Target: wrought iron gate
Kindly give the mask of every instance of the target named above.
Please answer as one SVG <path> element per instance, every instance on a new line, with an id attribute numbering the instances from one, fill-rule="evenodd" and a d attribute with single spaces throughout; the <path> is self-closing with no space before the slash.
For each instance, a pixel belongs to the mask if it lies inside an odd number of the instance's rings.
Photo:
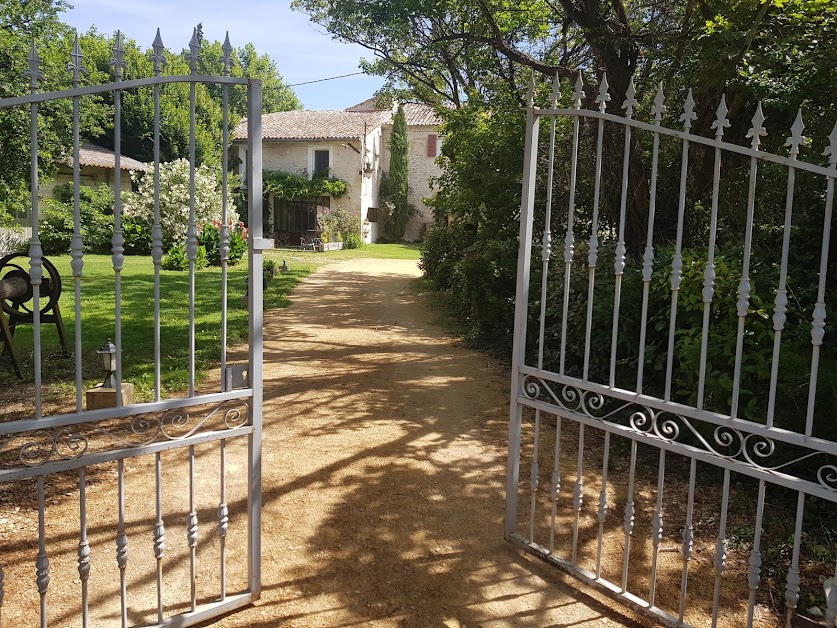
<path id="1" fill-rule="evenodd" d="M 786 140 L 787 157 L 761 151 L 766 132 L 761 104 L 751 120 L 746 147 L 723 140 L 730 123 L 725 98 L 716 109 L 709 136 L 697 135 L 696 107 L 690 90 L 679 112 L 682 130 L 663 127 L 665 100 L 661 86 L 651 107 L 652 123 L 635 119 L 636 94 L 632 80 L 618 116 L 606 111 L 611 95 L 604 75 L 592 109 L 583 108 L 585 88 L 580 72 L 569 108 L 559 108 L 561 87 L 556 80 L 548 108 L 535 108 L 532 83 L 527 110 L 510 414 L 510 437 L 505 534 L 515 544 L 668 625 L 691 625 L 711 618 L 711 626 L 788 624 L 801 611 L 834 627 L 837 610 L 837 578 L 834 527 L 837 498 L 837 449 L 833 407 L 824 407 L 824 365 L 832 360 L 826 332 L 826 309 L 836 305 L 828 288 L 829 246 L 837 164 L 837 125 L 828 138 L 805 139 L 801 110 Z M 643 242 L 631 252 L 626 242 L 626 222 L 641 220 L 629 210 L 631 191 L 644 193 Z M 770 229 L 779 243 L 768 263 L 753 258 L 754 225 L 759 238 Z M 789 408 L 786 380 L 802 381 L 799 408 Z M 808 143 L 828 160 L 821 165 L 797 159 Z M 690 174 L 703 161 L 708 183 L 703 197 Z M 795 221 L 794 212 L 817 217 L 817 227 Z M 763 348 L 772 357 L 753 367 L 753 355 Z M 781 192 L 766 199 L 761 176 Z M 756 295 L 756 276 L 769 279 L 769 288 Z M 631 168 L 641 151 L 651 168 Z M 564 240 L 558 256 L 553 249 L 553 231 Z M 812 259 L 805 273 L 796 272 L 807 255 Z M 556 128 L 572 140 L 556 143 Z M 605 191 L 614 193 L 606 215 Z M 727 184 L 734 173 L 742 186 Z M 694 319 L 693 332 L 682 320 Z"/>
<path id="2" fill-rule="evenodd" d="M 261 587 L 260 549 L 262 394 L 262 250 L 271 244 L 262 238 L 261 179 L 261 81 L 230 77 L 233 50 L 227 37 L 223 47 L 223 77 L 198 74 L 201 44 L 195 30 L 186 58 L 192 70 L 189 75 L 163 75 L 166 53 L 158 29 L 151 56 L 156 76 L 127 80 L 122 34 L 117 33 L 111 62 L 115 81 L 100 85 L 83 85 L 86 69 L 77 37 L 68 64 L 73 88 L 58 92 L 38 92 L 43 76 L 35 43 L 27 60 L 30 95 L 0 100 L 0 108 L 28 109 L 30 123 L 32 239 L 28 254 L 33 300 L 33 336 L 32 369 L 23 374 L 35 378 L 30 418 L 5 417 L 0 423 L 0 494 L 6 503 L 18 503 L 14 536 L 6 535 L 0 561 L 0 625 L 41 624 L 124 625 L 150 624 L 186 626 L 209 619 L 259 599 Z M 74 205 L 74 231 L 70 248 L 74 311 L 75 400 L 72 411 L 50 412 L 54 399 L 45 400 L 42 339 L 47 329 L 40 319 L 45 285 L 39 214 L 39 106 L 59 100 L 72 101 Z M 80 98 L 106 94 L 112 95 L 115 166 L 112 251 L 115 364 L 115 407 L 87 410 L 84 403 L 85 379 L 96 375 L 83 366 L 85 267 L 84 225 L 80 212 Z M 123 398 L 123 336 L 123 291 L 136 277 L 122 276 L 126 261 L 121 194 L 122 96 L 144 90 L 153 98 L 154 207 L 147 301 L 149 347 L 153 342 L 154 360 L 152 401 L 136 403 Z M 220 247 L 221 326 L 209 332 L 220 338 L 221 383 L 201 386 L 196 367 L 196 306 L 205 294 L 196 289 L 197 225 L 195 207 L 196 139 L 196 86 L 201 83 L 221 86 L 223 115 L 222 208 Z M 178 83 L 189 85 L 189 203 L 186 253 L 188 260 L 188 308 L 174 312 L 161 291 L 161 263 L 164 253 L 160 209 L 160 183 L 161 86 Z M 234 89 L 246 89 L 248 106 L 247 186 L 249 202 L 248 280 L 249 346 L 236 363 L 227 349 L 230 239 L 227 164 L 230 93 Z M 160 332 L 172 315 L 188 319 L 188 336 L 177 341 L 188 344 L 188 392 L 167 396 L 161 384 L 161 368 L 170 358 Z M 154 488 L 147 493 L 136 480 L 145 476 Z"/>

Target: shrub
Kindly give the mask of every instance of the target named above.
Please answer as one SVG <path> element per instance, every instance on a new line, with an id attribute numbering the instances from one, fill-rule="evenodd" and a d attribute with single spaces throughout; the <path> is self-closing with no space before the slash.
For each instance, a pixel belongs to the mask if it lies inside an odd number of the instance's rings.
<path id="1" fill-rule="evenodd" d="M 102 185 L 95 189 L 82 185 L 79 191 L 80 202 L 79 207 L 81 232 L 85 252 L 106 254 L 111 251 L 114 219 L 112 214 L 113 194 L 107 186 Z M 55 187 L 55 199 L 41 199 L 40 204 L 39 236 L 45 254 L 63 254 L 69 251 L 74 229 L 73 187 L 70 183 Z"/>
<path id="2" fill-rule="evenodd" d="M 3 256 L 14 253 L 25 252 L 27 247 L 28 239 L 24 236 L 22 231 L 18 228 L 8 227 L 0 228 L 0 256 Z"/>
<path id="3" fill-rule="evenodd" d="M 189 261 L 187 255 L 186 249 L 184 245 L 177 245 L 170 248 L 161 261 L 161 266 L 163 270 L 184 271 L 189 270 Z M 205 247 L 198 245 L 196 253 L 195 268 L 200 269 L 204 268 L 207 264 L 207 256 Z"/>
<path id="4" fill-rule="evenodd" d="M 125 254 L 132 255 L 150 255 L 152 242 L 151 235 L 151 225 L 139 217 L 125 216 L 122 221 Z"/>
<path id="5" fill-rule="evenodd" d="M 160 220 L 163 232 L 164 246 L 168 247 L 185 242 L 189 219 L 190 207 L 189 162 L 183 158 L 172 162 L 160 164 Z M 216 173 L 206 164 L 196 167 L 195 176 L 195 196 L 194 200 L 195 218 L 198 224 L 209 223 L 220 220 L 222 208 L 222 198 L 220 192 L 220 184 Z M 140 179 L 137 193 L 127 192 L 123 193 L 123 206 L 125 214 L 152 224 L 154 209 L 154 179 L 153 172 L 148 172 Z M 232 195 L 228 199 L 228 219 L 232 222 L 238 222 L 238 216 L 233 207 Z"/>
<path id="6" fill-rule="evenodd" d="M 220 247 L 220 224 L 217 220 L 202 226 L 198 236 L 198 243 L 206 250 L 207 263 L 212 266 L 221 266 Z M 228 264 L 235 265 L 241 260 L 247 249 L 247 229 L 242 222 L 231 225 Z"/>
<path id="7" fill-rule="evenodd" d="M 344 248 L 349 249 L 357 249 L 361 248 L 364 244 L 360 234 L 354 233 L 349 233 L 344 239 Z"/>

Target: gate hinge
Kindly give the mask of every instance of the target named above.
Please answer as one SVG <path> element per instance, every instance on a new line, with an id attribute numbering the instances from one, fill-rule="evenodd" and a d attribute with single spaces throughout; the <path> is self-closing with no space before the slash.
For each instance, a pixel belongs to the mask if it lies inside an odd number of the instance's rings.
<path id="1" fill-rule="evenodd" d="M 224 392 L 235 390 L 249 388 L 249 364 L 236 364 L 227 367 L 224 374 Z"/>

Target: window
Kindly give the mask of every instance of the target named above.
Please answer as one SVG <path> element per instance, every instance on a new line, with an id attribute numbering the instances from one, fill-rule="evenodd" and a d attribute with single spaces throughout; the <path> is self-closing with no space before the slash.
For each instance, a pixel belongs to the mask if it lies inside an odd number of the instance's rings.
<path id="1" fill-rule="evenodd" d="M 429 134 L 427 137 L 427 157 L 435 158 L 441 155 L 441 138 L 436 134 Z"/>
<path id="2" fill-rule="evenodd" d="M 276 232 L 282 232 L 299 233 L 316 231 L 318 227 L 317 222 L 318 213 L 324 208 L 328 208 L 330 204 L 330 197 L 318 197 L 309 199 L 302 199 L 291 201 L 283 200 L 279 202 L 276 226 Z"/>
<path id="3" fill-rule="evenodd" d="M 331 165 L 331 148 L 316 148 L 310 147 L 308 157 L 308 167 L 309 179 L 315 176 L 320 175 L 328 176 Z"/>
<path id="4" fill-rule="evenodd" d="M 379 208 L 375 207 L 369 207 L 367 211 L 367 219 L 370 223 L 379 221 Z"/>

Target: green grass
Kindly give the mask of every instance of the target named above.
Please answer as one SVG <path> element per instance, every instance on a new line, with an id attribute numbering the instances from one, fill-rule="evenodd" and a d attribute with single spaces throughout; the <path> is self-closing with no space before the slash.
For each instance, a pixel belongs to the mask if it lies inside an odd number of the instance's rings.
<path id="1" fill-rule="evenodd" d="M 123 380 L 136 384 L 137 400 L 150 400 L 154 388 L 154 304 L 153 297 L 154 273 L 151 257 L 126 255 L 122 277 L 122 320 Z M 110 255 L 87 255 L 84 259 L 84 274 L 82 282 L 82 340 L 83 374 L 86 387 L 98 383 L 104 377 L 97 351 L 108 338 L 115 338 L 115 303 L 113 273 Z M 188 301 L 189 277 L 187 272 L 161 271 L 161 381 L 164 394 L 182 390 L 188 386 L 189 348 Z M 319 253 L 284 250 L 267 251 L 267 256 L 277 260 L 288 259 L 291 270 L 270 280 L 264 298 L 264 310 L 286 307 L 291 303 L 288 295 L 308 275 L 322 265 L 357 258 L 419 259 L 419 246 L 410 244 L 367 245 L 360 249 Z M 219 365 L 221 353 L 221 272 L 219 268 L 208 267 L 196 273 L 195 336 L 197 383 Z M 74 400 L 75 362 L 62 354 L 55 325 L 42 326 L 42 367 L 45 401 Z M 240 304 L 245 291 L 247 260 L 229 269 L 228 310 L 228 347 L 247 340 L 248 312 Z M 13 374 L 8 357 L 0 358 L 0 384 L 10 392 L 33 379 L 33 334 L 31 325 L 21 325 L 15 335 L 15 347 L 25 375 L 22 382 Z M 74 289 L 69 256 L 50 256 L 62 278 L 63 290 L 60 302 L 70 354 L 74 349 Z"/>
<path id="2" fill-rule="evenodd" d="M 122 321 L 123 379 L 135 384 L 139 399 L 148 399 L 154 390 L 154 303 L 153 299 L 154 271 L 150 257 L 126 256 L 122 276 Z M 110 256 L 89 255 L 84 258 L 84 276 L 82 282 L 82 335 L 83 374 L 87 386 L 104 377 L 96 351 L 109 338 L 115 338 L 115 299 L 113 273 Z M 180 390 L 188 386 L 189 350 L 189 277 L 187 272 L 161 271 L 161 380 L 164 391 Z M 209 367 L 221 362 L 221 269 L 209 267 L 196 273 L 195 338 L 197 377 L 199 382 Z M 62 355 L 55 325 L 44 325 L 42 329 L 43 379 L 47 398 L 63 397 L 74 390 L 75 360 Z M 239 302 L 246 289 L 247 261 L 229 269 L 228 312 L 228 347 L 247 338 L 248 314 Z M 287 296 L 301 280 L 316 268 L 314 264 L 295 264 L 291 271 L 271 280 L 265 293 L 265 310 L 290 305 Z M 74 289 L 69 256 L 51 257 L 62 278 L 63 290 L 60 302 L 70 353 L 74 350 Z M 15 346 L 24 370 L 24 380 L 31 380 L 33 368 L 33 341 L 31 325 L 21 325 L 16 333 Z M 14 387 L 19 381 L 8 367 L 0 371 L 0 384 Z"/>

